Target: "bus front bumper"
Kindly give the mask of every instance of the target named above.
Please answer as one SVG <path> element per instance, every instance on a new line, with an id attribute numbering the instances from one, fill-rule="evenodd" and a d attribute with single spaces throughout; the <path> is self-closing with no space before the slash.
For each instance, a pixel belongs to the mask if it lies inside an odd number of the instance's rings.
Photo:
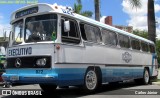
<path id="1" fill-rule="evenodd" d="M 9 74 L 3 73 L 2 77 L 4 81 L 14 83 L 20 83 L 35 84 L 45 83 L 49 84 L 47 83 L 57 84 L 57 75 L 55 74 L 50 75 L 52 74 L 49 75 L 47 74 L 42 75 L 44 74 L 36 75 L 38 74 L 28 74 L 30 75 L 23 74 L 17 75 L 19 74 Z"/>

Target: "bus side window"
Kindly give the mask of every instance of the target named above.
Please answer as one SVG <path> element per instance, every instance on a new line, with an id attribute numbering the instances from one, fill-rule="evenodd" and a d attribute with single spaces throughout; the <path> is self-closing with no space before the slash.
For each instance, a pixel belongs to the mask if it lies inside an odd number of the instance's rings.
<path id="1" fill-rule="evenodd" d="M 120 33 L 118 37 L 119 39 L 119 45 L 124 48 L 130 48 L 130 42 L 129 37 L 121 34 Z"/>
<path id="2" fill-rule="evenodd" d="M 87 41 L 94 42 L 98 43 L 101 42 L 101 36 L 100 31 L 98 27 L 96 27 L 89 25 L 85 24 L 84 27 Z"/>
<path id="3" fill-rule="evenodd" d="M 117 45 L 117 37 L 116 33 L 106 30 L 101 31 L 104 33 L 102 33 L 103 35 L 103 39 L 105 44 L 116 45 Z"/>
<path id="4" fill-rule="evenodd" d="M 154 46 L 150 44 L 149 46 L 150 50 L 151 53 L 155 53 L 155 47 Z"/>
<path id="5" fill-rule="evenodd" d="M 87 40 L 84 27 L 84 24 L 81 23 L 80 26 L 81 34 L 83 39 L 86 40 Z"/>
<path id="6" fill-rule="evenodd" d="M 131 43 L 132 49 L 140 50 L 140 44 L 139 40 L 132 38 L 131 39 Z"/>
<path id="7" fill-rule="evenodd" d="M 148 44 L 144 42 L 141 42 L 141 45 L 142 51 L 147 52 L 148 52 L 149 48 L 148 50 Z"/>
<path id="8" fill-rule="evenodd" d="M 69 43 L 79 44 L 80 42 L 80 38 L 78 30 L 78 26 L 76 21 L 69 19 L 61 19 L 61 28 L 62 38 L 62 42 Z M 64 29 L 64 22 L 65 20 L 69 20 L 70 26 L 70 31 L 69 32 L 65 32 Z"/>

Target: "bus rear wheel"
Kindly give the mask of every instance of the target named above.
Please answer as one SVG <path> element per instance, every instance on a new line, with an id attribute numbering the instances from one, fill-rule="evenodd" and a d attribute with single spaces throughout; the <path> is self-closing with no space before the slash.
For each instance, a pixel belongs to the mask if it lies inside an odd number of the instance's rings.
<path id="1" fill-rule="evenodd" d="M 39 85 L 44 92 L 49 92 L 50 93 L 55 91 L 57 87 L 57 85 L 53 85 L 51 83 L 50 85 L 46 84 L 39 84 Z"/>
<path id="2" fill-rule="evenodd" d="M 91 68 L 87 69 L 87 70 L 85 74 L 84 81 L 84 87 L 85 91 L 89 92 L 93 92 L 100 87 L 100 78 L 98 70 L 97 72 L 94 68 Z"/>
<path id="3" fill-rule="evenodd" d="M 145 67 L 143 77 L 143 84 L 147 85 L 150 81 L 150 77 L 149 72 Z"/>
<path id="4" fill-rule="evenodd" d="M 145 68 L 143 74 L 143 78 L 139 79 L 135 79 L 135 82 L 138 84 L 142 84 L 147 85 L 150 81 L 150 77 L 148 69 Z"/>

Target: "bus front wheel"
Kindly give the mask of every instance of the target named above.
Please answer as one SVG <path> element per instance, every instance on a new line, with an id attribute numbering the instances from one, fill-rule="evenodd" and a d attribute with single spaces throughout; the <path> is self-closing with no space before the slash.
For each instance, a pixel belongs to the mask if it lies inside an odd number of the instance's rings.
<path id="1" fill-rule="evenodd" d="M 39 85 L 44 92 L 50 92 L 48 93 L 53 92 L 56 90 L 57 86 L 58 85 L 54 85 L 50 84 L 52 85 L 44 84 L 39 84 Z"/>
<path id="2" fill-rule="evenodd" d="M 96 69 L 92 68 L 88 68 L 85 74 L 84 81 L 84 87 L 85 91 L 93 92 L 94 91 L 98 88 L 99 88 L 101 83 L 100 82 L 100 78 L 99 73 Z"/>

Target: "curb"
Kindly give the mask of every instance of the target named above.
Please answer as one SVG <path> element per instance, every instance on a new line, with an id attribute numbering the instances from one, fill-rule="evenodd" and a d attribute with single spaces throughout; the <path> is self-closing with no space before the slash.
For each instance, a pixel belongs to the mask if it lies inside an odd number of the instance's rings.
<path id="1" fill-rule="evenodd" d="M 156 85 L 160 85 L 160 82 L 152 82 L 152 84 Z"/>

